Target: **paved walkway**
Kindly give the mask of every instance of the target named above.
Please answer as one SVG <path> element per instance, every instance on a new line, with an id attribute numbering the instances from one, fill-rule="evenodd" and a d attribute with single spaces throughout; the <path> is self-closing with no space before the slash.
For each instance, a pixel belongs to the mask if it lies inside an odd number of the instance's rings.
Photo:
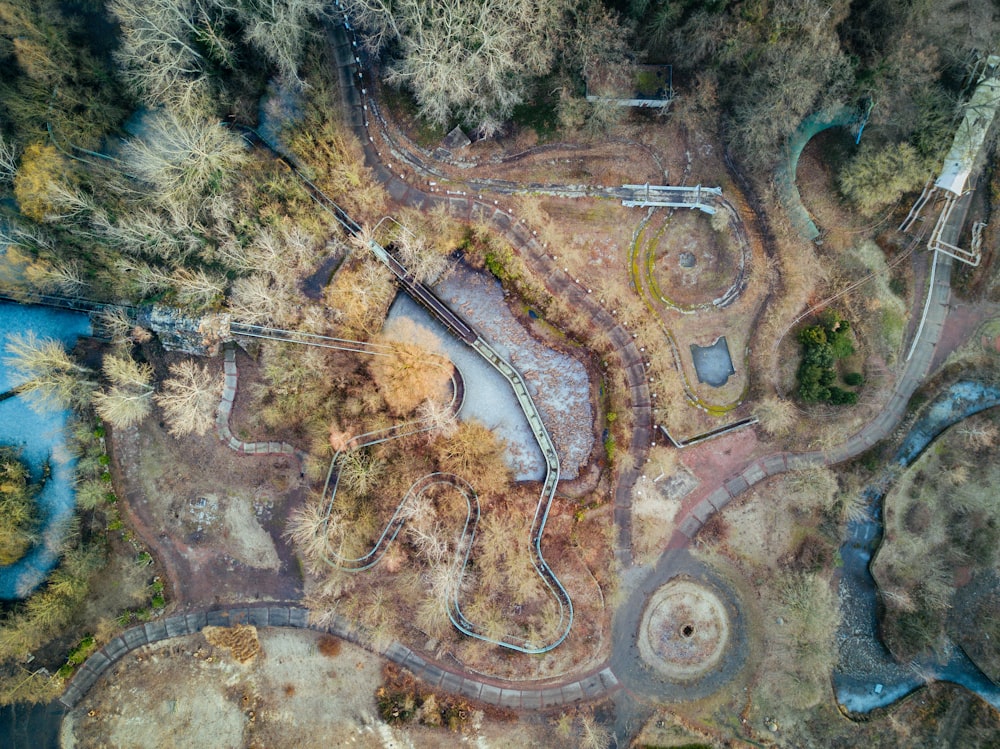
<path id="1" fill-rule="evenodd" d="M 209 626 L 253 625 L 259 628 L 286 627 L 326 632 L 366 648 L 409 670 L 430 686 L 499 707 L 515 709 L 538 709 L 570 705 L 605 695 L 619 687 L 619 682 L 609 668 L 603 666 L 568 683 L 553 683 L 525 686 L 458 673 L 432 660 L 423 657 L 397 642 L 393 642 L 383 649 L 374 648 L 364 634 L 339 617 L 326 628 L 309 623 L 309 610 L 296 604 L 274 603 L 204 610 L 175 615 L 130 628 L 97 651 L 81 666 L 58 701 L 70 709 L 77 706 L 97 681 L 118 661 L 132 652 L 167 639 L 197 634 Z"/>

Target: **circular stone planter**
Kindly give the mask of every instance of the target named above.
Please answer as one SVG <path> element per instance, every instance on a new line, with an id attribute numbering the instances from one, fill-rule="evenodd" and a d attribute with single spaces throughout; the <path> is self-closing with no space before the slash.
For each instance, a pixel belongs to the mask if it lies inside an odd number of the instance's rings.
<path id="1" fill-rule="evenodd" d="M 723 598 L 710 586 L 682 578 L 675 578 L 659 588 L 649 601 L 640 626 L 638 644 L 643 661 L 664 677 L 672 681 L 689 681 L 703 676 L 718 666 L 729 645 L 730 639 L 730 621 Z"/>

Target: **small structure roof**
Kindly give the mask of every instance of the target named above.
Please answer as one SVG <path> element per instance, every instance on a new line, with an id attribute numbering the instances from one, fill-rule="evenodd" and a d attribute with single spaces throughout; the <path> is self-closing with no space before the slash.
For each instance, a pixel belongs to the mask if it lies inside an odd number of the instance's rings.
<path id="1" fill-rule="evenodd" d="M 960 195 L 964 192 L 969 178 L 1000 103 L 1000 79 L 998 75 L 1000 64 L 1000 56 L 989 56 L 987 68 L 976 89 L 966 106 L 964 117 L 956 131 L 952 145 L 947 155 L 941 172 L 935 183 L 936 187 Z"/>

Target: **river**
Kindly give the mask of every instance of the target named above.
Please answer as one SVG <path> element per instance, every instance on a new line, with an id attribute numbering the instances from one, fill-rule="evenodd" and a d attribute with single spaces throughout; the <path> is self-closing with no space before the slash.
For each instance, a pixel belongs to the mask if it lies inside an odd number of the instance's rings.
<path id="1" fill-rule="evenodd" d="M 67 447 L 65 432 L 71 413 L 65 409 L 38 413 L 33 410 L 24 397 L 16 396 L 0 401 L 0 444 L 12 445 L 22 450 L 22 457 L 29 465 L 33 480 L 41 480 L 46 463 L 51 467 L 51 473 L 38 497 L 42 524 L 39 542 L 18 562 L 0 569 L 0 599 L 9 600 L 24 598 L 40 585 L 57 562 L 64 535 L 74 512 L 74 460 Z M 90 335 L 91 329 L 88 317 L 84 314 L 39 307 L 0 302 L 0 394 L 12 389 L 12 370 L 2 362 L 11 335 L 31 331 L 41 338 L 55 338 L 71 349 L 80 336 Z"/>

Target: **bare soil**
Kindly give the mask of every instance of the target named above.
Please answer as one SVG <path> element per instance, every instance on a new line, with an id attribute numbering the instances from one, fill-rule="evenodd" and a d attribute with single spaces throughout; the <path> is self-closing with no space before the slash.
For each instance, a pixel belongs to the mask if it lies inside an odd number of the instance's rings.
<path id="1" fill-rule="evenodd" d="M 554 746 L 556 738 L 542 721 L 495 720 L 474 709 L 462 733 L 414 725 L 403 728 L 387 725 L 377 715 L 375 692 L 382 680 L 382 660 L 345 642 L 334 655 L 330 647 L 321 647 L 322 635 L 308 630 L 259 629 L 260 654 L 242 664 L 225 649 L 213 647 L 201 634 L 176 639 L 132 653 L 103 678 L 63 723 L 61 745 L 66 749 L 93 747 L 234 748 L 355 746 L 360 748 L 453 747 L 459 744 L 481 747 Z"/>
<path id="2" fill-rule="evenodd" d="M 287 456 L 242 456 L 222 444 L 214 433 L 175 439 L 154 416 L 139 426 L 115 433 L 114 452 L 117 478 L 124 487 L 122 507 L 141 538 L 164 563 L 171 586 L 169 599 L 188 604 L 210 604 L 248 599 L 293 600 L 301 595 L 301 580 L 293 552 L 282 536 L 286 513 L 300 500 L 302 490 L 298 462 Z"/>

